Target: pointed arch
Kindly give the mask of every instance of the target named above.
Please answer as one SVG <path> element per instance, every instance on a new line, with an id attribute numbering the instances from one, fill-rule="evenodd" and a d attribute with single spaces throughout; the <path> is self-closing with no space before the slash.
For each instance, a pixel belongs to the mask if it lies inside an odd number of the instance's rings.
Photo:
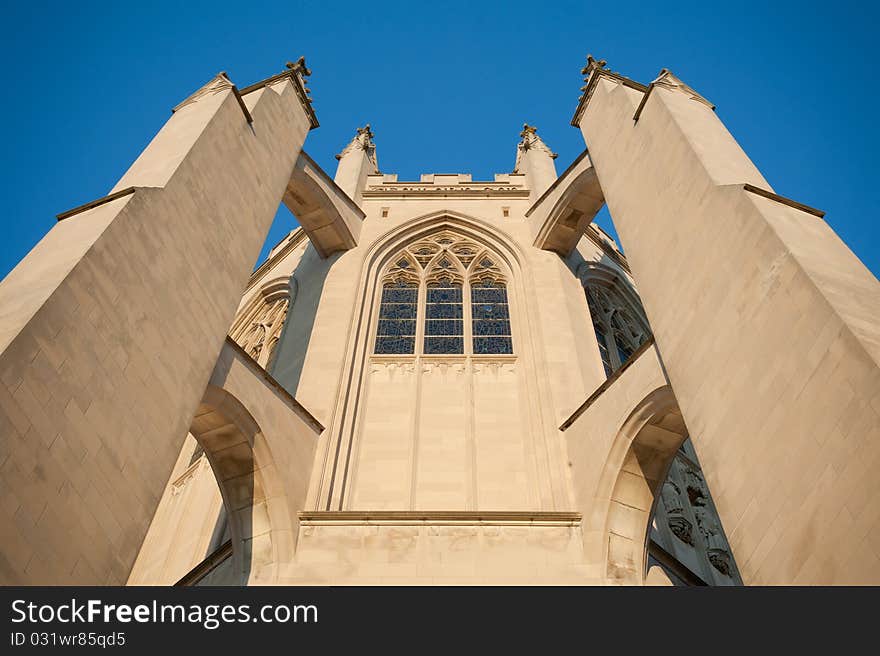
<path id="1" fill-rule="evenodd" d="M 291 515 L 285 495 L 274 493 L 283 487 L 271 449 L 260 425 L 241 400 L 225 389 L 209 384 L 188 430 L 204 451 L 218 484 L 229 524 L 234 576 L 244 586 L 254 577 L 273 578 L 277 564 L 274 552 L 259 563 L 255 557 L 254 538 L 262 534 L 292 533 Z M 255 511 L 263 505 L 262 512 Z M 257 565 L 261 571 L 254 571 Z"/>
<path id="2" fill-rule="evenodd" d="M 650 331 L 639 297 L 629 282 L 612 269 L 597 262 L 584 262 L 578 267 L 577 275 L 585 291 L 588 307 L 604 369 L 608 376 L 620 368 L 649 337 Z"/>
<path id="3" fill-rule="evenodd" d="M 389 230 L 375 240 L 369 251 L 365 265 L 364 275 L 368 278 L 371 271 L 382 267 L 393 252 L 405 244 L 422 244 L 425 238 L 435 233 L 440 238 L 444 231 L 452 230 L 482 246 L 487 247 L 500 254 L 504 266 L 511 271 L 520 272 L 525 256 L 520 246 L 499 227 L 476 217 L 452 210 L 439 210 L 415 217 Z"/>
<path id="4" fill-rule="evenodd" d="M 512 276 L 497 246 L 466 233 L 461 227 L 442 222 L 398 245 L 385 261 L 380 277 L 381 285 L 378 316 L 375 320 L 375 337 L 372 352 L 379 355 L 513 354 L 512 334 L 506 285 Z"/>
<path id="5" fill-rule="evenodd" d="M 425 268 L 425 278 L 428 283 L 436 282 L 442 280 L 458 283 L 462 283 L 465 276 L 465 270 L 458 258 L 451 252 L 445 249 L 437 253 Z"/>
<path id="6" fill-rule="evenodd" d="M 265 369 L 270 369 L 276 347 L 280 339 L 285 322 L 291 306 L 295 300 L 298 287 L 294 276 L 283 276 L 268 281 L 258 290 L 239 312 L 229 332 L 230 336 L 256 361 Z"/>
<path id="7" fill-rule="evenodd" d="M 327 441 L 320 475 L 314 478 L 311 496 L 317 509 L 345 509 L 349 501 L 349 488 L 355 475 L 359 429 L 369 374 L 377 358 L 390 358 L 389 362 L 395 362 L 402 356 L 405 364 L 419 358 L 419 354 L 387 356 L 376 355 L 374 348 L 375 332 L 382 299 L 382 277 L 389 264 L 403 249 L 411 247 L 411 253 L 421 267 L 427 266 L 443 246 L 450 246 L 456 258 L 470 260 L 466 272 L 470 277 L 475 256 L 485 251 L 491 252 L 493 264 L 505 279 L 505 293 L 509 296 L 511 330 L 514 336 L 513 353 L 465 354 L 439 357 L 507 359 L 511 362 L 523 358 L 529 361 L 541 352 L 536 341 L 541 329 L 537 320 L 526 311 L 527 304 L 534 302 L 534 286 L 525 265 L 526 257 L 520 246 L 499 226 L 475 217 L 451 210 L 439 210 L 415 217 L 386 231 L 367 248 L 358 283 L 360 295 L 353 313 L 345 364 L 348 385 L 339 391 L 331 431 Z M 533 366 L 525 366 L 523 379 L 525 404 L 526 432 L 536 439 L 546 431 L 541 400 L 546 392 L 541 386 Z M 542 507 L 553 508 L 556 495 L 564 495 L 563 485 L 554 479 L 538 490 Z M 451 232 L 473 248 L 461 250 L 456 243 L 438 244 L 432 237 L 441 239 Z M 518 350 L 517 344 L 534 343 L 536 348 Z M 420 328 L 423 332 L 424 307 L 420 307 Z M 464 312 L 471 313 L 471 302 L 463 303 Z M 422 346 L 424 337 L 421 333 L 416 341 Z"/>

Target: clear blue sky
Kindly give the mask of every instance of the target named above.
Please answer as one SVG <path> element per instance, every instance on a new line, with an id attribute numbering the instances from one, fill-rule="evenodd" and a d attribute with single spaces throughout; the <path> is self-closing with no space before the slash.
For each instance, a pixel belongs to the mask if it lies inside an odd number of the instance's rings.
<path id="1" fill-rule="evenodd" d="M 588 51 L 609 61 L 609 68 L 646 83 L 666 66 L 717 105 L 720 116 L 778 193 L 827 211 L 826 219 L 875 274 L 880 273 L 876 112 L 878 97 L 873 56 L 880 17 L 876 2 L 683 3 L 565 2 L 450 3 L 388 2 L 167 2 L 4 2 L 1 45 L 4 64 L 2 123 L 3 237 L 0 248 L 0 275 L 5 275 L 54 224 L 54 214 L 106 194 L 167 118 L 172 107 L 222 69 L 241 87 L 282 70 L 284 62 L 304 54 L 314 73 L 310 82 L 321 127 L 310 134 L 305 148 L 332 176 L 336 154 L 365 121 L 374 126 L 381 169 L 414 180 L 421 172 L 470 172 L 478 179 L 512 170 L 518 133 L 524 120 L 537 125 L 544 140 L 559 153 L 559 172 L 585 147 L 579 132 L 569 125 L 582 82 L 579 72 Z M 280 212 L 267 242 L 274 243 L 296 224 L 286 211 Z"/>

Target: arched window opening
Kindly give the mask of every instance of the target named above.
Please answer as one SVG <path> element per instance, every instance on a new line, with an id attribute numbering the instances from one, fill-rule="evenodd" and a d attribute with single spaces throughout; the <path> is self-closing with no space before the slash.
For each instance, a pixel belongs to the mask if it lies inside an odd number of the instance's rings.
<path id="1" fill-rule="evenodd" d="M 654 514 L 649 526 L 648 557 L 648 569 L 655 565 L 661 567 L 673 583 L 680 585 L 742 585 L 742 581 L 691 440 L 687 438 L 676 452 L 667 471 L 667 477 L 659 491 L 660 497 L 654 506 Z"/>
<path id="2" fill-rule="evenodd" d="M 383 287 L 375 352 L 382 354 L 410 354 L 414 352 L 416 329 L 418 294 L 418 288 L 416 284 L 404 281 L 386 283 Z"/>
<path id="3" fill-rule="evenodd" d="M 230 336 L 259 364 L 265 369 L 269 370 L 291 303 L 291 290 L 293 286 L 293 280 L 279 280 L 266 286 L 258 292 L 239 314 L 230 331 Z"/>
<path id="4" fill-rule="evenodd" d="M 462 285 L 448 278 L 427 284 L 424 354 L 459 354 L 464 353 L 462 299 Z"/>
<path id="5" fill-rule="evenodd" d="M 600 311 L 597 306 L 591 295 L 587 293 L 588 304 L 597 341 L 601 359 L 606 376 L 610 376 L 613 372 L 613 368 L 609 353 L 607 336 L 606 335 L 604 324 L 596 318 L 600 316 Z"/>
<path id="6" fill-rule="evenodd" d="M 609 376 L 625 364 L 636 350 L 644 343 L 649 334 L 646 325 L 632 309 L 631 304 L 614 284 L 588 280 L 585 284 L 585 292 L 602 362 L 606 375 Z"/>
<path id="7" fill-rule="evenodd" d="M 392 258 L 383 277 L 383 287 L 374 354 L 468 355 L 475 354 L 513 354 L 513 344 L 505 274 L 496 263 L 495 256 L 478 243 L 447 229 L 406 247 Z"/>
<path id="8" fill-rule="evenodd" d="M 492 280 L 473 282 L 471 289 L 471 295 L 473 326 L 473 353 L 478 354 L 512 354 L 512 343 L 506 286 Z"/>

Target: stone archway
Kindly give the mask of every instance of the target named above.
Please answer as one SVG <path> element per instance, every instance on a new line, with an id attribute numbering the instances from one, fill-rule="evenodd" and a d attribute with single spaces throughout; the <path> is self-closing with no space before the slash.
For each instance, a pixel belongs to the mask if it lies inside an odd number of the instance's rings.
<path id="1" fill-rule="evenodd" d="M 611 492 L 605 524 L 606 578 L 613 583 L 642 585 L 645 581 L 647 545 L 650 523 L 656 501 L 675 453 L 687 436 L 687 430 L 673 393 L 668 386 L 654 391 L 639 403 L 624 423 L 612 447 L 607 469 Z"/>
<path id="2" fill-rule="evenodd" d="M 233 570 L 239 583 L 243 585 L 255 580 L 269 581 L 274 579 L 278 565 L 277 550 L 273 545 L 273 533 L 279 531 L 291 532 L 290 515 L 275 464 L 260 426 L 240 401 L 227 391 L 214 386 L 209 386 L 192 421 L 190 432 L 204 450 L 218 484 L 227 514 L 232 545 Z"/>

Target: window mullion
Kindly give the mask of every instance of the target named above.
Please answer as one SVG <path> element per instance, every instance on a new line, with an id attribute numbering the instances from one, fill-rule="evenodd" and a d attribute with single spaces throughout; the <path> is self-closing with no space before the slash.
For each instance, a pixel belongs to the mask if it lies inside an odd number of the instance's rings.
<path id="1" fill-rule="evenodd" d="M 427 285 L 424 272 L 420 278 L 418 289 L 417 306 L 416 341 L 414 352 L 417 356 L 424 354 L 424 342 L 425 338 Z"/>
<path id="2" fill-rule="evenodd" d="M 621 366 L 617 345 L 617 341 L 614 332 L 613 323 L 611 319 L 611 313 L 603 318 L 603 327 L 605 331 L 605 338 L 608 358 L 611 364 L 612 371 L 617 371 Z"/>
<path id="3" fill-rule="evenodd" d="M 462 312 L 463 328 L 462 333 L 464 341 L 464 347 L 463 352 L 467 355 L 473 355 L 473 329 L 471 287 L 471 280 L 465 279 L 462 286 Z"/>

